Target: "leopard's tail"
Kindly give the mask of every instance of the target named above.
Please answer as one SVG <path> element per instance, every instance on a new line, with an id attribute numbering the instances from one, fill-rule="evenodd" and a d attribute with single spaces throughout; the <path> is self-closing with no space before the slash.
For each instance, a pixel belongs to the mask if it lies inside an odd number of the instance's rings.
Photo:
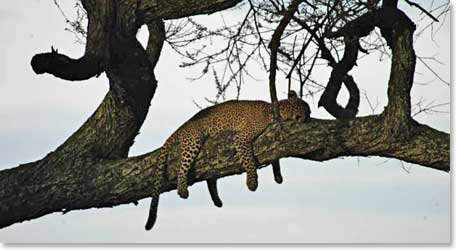
<path id="1" fill-rule="evenodd" d="M 171 140 L 167 140 L 160 150 L 158 161 L 158 165 L 154 174 L 153 175 L 153 188 L 151 196 L 151 200 L 149 214 L 145 228 L 147 230 L 151 230 L 154 225 L 156 221 L 157 217 L 157 213 L 159 198 L 162 188 L 164 180 L 164 174 L 167 161 L 168 151 L 169 145 L 171 144 Z"/>

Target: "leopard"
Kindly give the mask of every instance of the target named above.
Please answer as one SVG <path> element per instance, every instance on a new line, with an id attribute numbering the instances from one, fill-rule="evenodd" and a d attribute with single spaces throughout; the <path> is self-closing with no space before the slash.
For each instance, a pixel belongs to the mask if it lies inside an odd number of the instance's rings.
<path id="1" fill-rule="evenodd" d="M 265 101 L 255 100 L 230 100 L 201 110 L 175 131 L 166 141 L 160 149 L 157 166 L 155 171 L 149 216 L 145 228 L 149 231 L 155 223 L 157 216 L 157 209 L 163 182 L 165 178 L 167 159 L 170 148 L 177 143 L 180 148 L 180 165 L 177 171 L 177 192 L 180 197 L 185 199 L 189 197 L 188 186 L 188 174 L 198 155 L 202 146 L 207 139 L 225 131 L 234 131 L 234 142 L 235 154 L 239 154 L 242 167 L 247 176 L 246 183 L 249 190 L 254 191 L 258 188 L 257 162 L 254 156 L 253 147 L 253 142 L 265 129 L 276 121 L 273 114 L 272 104 Z M 287 98 L 278 102 L 280 120 L 294 120 L 299 123 L 303 123 L 309 120 L 311 111 L 309 105 L 297 96 L 296 92 L 290 91 Z M 217 179 L 208 179 L 207 184 L 214 206 L 221 207 L 222 202 L 217 192 Z M 279 160 L 274 160 L 272 163 L 275 180 L 278 184 L 282 182 Z"/>

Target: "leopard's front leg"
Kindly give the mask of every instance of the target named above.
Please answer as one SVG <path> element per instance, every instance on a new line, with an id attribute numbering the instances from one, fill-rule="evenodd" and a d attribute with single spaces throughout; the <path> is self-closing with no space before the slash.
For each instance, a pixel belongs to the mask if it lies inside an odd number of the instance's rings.
<path id="1" fill-rule="evenodd" d="M 235 147 L 238 154 L 240 155 L 243 169 L 246 171 L 247 177 L 246 182 L 249 190 L 254 191 L 258 188 L 258 179 L 256 163 L 252 146 L 252 142 L 249 140 L 249 136 L 244 134 L 238 134 L 235 138 L 234 143 L 235 141 Z"/>
<path id="2" fill-rule="evenodd" d="M 213 202 L 216 207 L 222 207 L 223 204 L 218 194 L 217 187 L 217 179 L 215 178 L 211 179 L 208 179 L 207 181 L 207 185 L 211 198 Z"/>
<path id="3" fill-rule="evenodd" d="M 283 182 L 283 178 L 281 174 L 281 171 L 279 159 L 272 161 L 272 166 L 273 170 L 274 178 L 276 182 L 276 183 L 281 184 Z"/>

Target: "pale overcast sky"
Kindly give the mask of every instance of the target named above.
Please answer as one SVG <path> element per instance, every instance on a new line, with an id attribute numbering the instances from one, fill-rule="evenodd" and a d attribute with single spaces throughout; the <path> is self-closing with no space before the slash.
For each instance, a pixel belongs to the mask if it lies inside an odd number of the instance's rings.
<path id="1" fill-rule="evenodd" d="M 259 170 L 259 187 L 256 193 L 248 191 L 244 183 L 245 175 L 220 179 L 219 189 L 224 205 L 223 209 L 214 207 L 203 182 L 191 187 L 189 200 L 180 199 L 174 191 L 162 195 L 158 221 L 154 230 L 146 232 L 144 228 L 150 199 L 141 200 L 138 206 L 124 205 L 111 208 L 73 211 L 65 215 L 56 213 L 0 230 L 0 242 L 244 242 L 311 242 L 450 242 L 450 174 L 406 163 L 410 173 L 403 170 L 398 160 L 375 157 L 351 158 L 345 157 L 321 163 L 291 158 L 282 160 L 284 183 L 280 185 L 274 183 L 271 168 Z M 65 22 L 52 0 L 19 0 L 3 2 L 0 6 L 0 61 L 0 170 L 39 159 L 65 141 L 95 110 L 108 89 L 106 76 L 82 82 L 68 82 L 49 75 L 35 75 L 30 66 L 30 60 L 34 54 L 50 51 L 51 44 L 62 53 L 74 57 L 82 56 L 84 47 L 76 43 L 73 35 L 65 31 Z M 204 105 L 204 97 L 213 97 L 215 90 L 211 78 L 190 82 L 185 78 L 197 75 L 194 69 L 180 69 L 179 58 L 166 45 L 156 70 L 159 85 L 148 116 L 129 155 L 137 155 L 157 149 L 170 134 L 198 110 L 192 100 Z M 378 113 L 385 107 L 387 83 L 389 72 L 389 61 L 378 62 L 378 55 L 372 55 L 359 61 L 359 65 L 351 73 L 370 98 L 379 102 Z M 432 43 L 427 33 L 416 42 L 416 53 L 421 56 L 436 56 L 444 65 L 436 64 L 435 69 L 445 79 L 450 81 L 450 24 L 448 19 Z M 450 88 L 435 79 L 425 86 L 417 84 L 413 87 L 413 104 L 421 98 L 438 103 L 450 102 Z M 242 93 L 241 99 L 269 99 L 267 80 L 249 82 Z M 422 114 L 416 117 L 419 121 L 446 132 L 450 132 L 450 114 L 440 114 L 428 116 Z M 433 77 L 418 60 L 416 79 L 418 83 L 432 81 Z M 307 99 L 311 106 L 313 117 L 330 118 L 323 110 L 317 108 L 317 100 Z M 360 116 L 371 114 L 366 101 L 362 101 Z M 225 14 L 226 19 L 235 18 L 240 14 L 232 11 Z M 72 1 L 61 1 L 64 8 L 71 11 Z M 401 6 L 407 13 L 414 16 L 417 12 L 407 6 Z M 285 97 L 285 84 L 278 86 L 281 99 Z M 254 72 L 258 78 L 267 79 L 266 72 Z M 204 19 L 220 22 L 220 14 Z M 148 33 L 143 30 L 138 36 L 144 42 Z M 327 80 L 328 72 L 322 71 L 322 84 Z"/>

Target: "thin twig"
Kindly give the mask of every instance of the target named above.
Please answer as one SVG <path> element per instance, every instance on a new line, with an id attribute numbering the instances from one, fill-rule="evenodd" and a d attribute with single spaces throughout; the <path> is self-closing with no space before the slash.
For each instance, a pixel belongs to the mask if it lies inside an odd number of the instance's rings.
<path id="1" fill-rule="evenodd" d="M 410 6 L 414 6 L 414 7 L 418 8 L 424 13 L 436 22 L 438 22 L 440 21 L 436 18 L 430 13 L 421 6 L 420 5 L 409 0 L 405 0 L 405 2 L 407 2 Z"/>

